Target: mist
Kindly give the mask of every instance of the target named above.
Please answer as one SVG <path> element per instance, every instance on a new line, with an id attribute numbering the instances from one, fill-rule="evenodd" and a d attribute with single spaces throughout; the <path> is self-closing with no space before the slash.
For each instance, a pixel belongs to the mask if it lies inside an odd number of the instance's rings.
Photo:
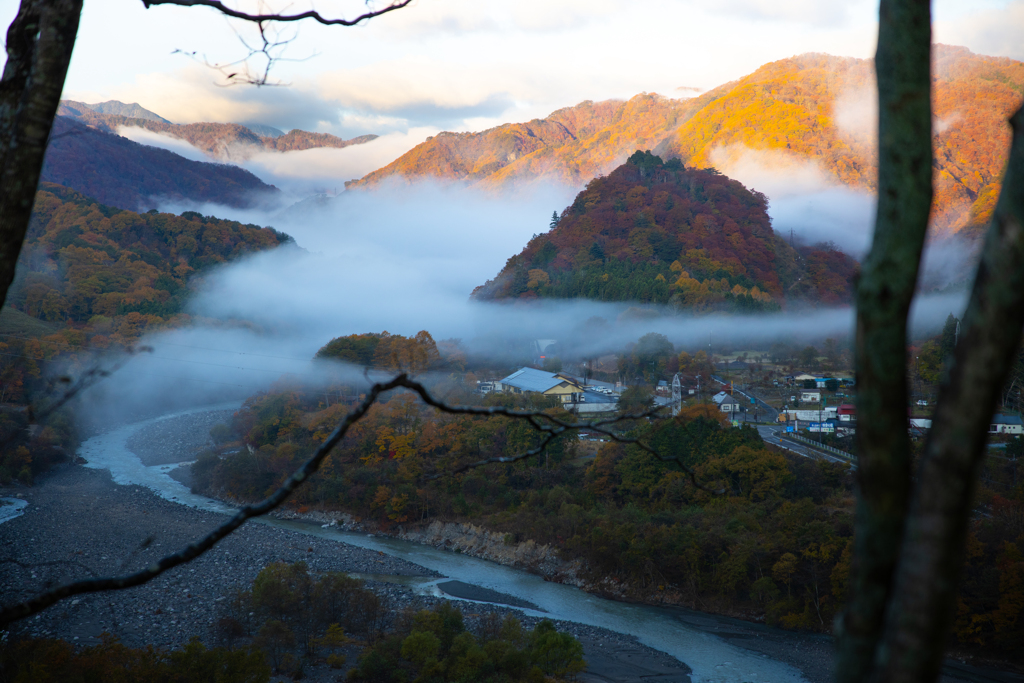
<path id="1" fill-rule="evenodd" d="M 264 182 L 281 189 L 285 195 L 279 208 L 314 194 L 323 193 L 336 194 L 343 190 L 345 181 L 360 178 L 373 171 L 386 165 L 438 131 L 433 128 L 414 128 L 407 131 L 388 133 L 368 142 L 341 148 L 317 148 L 299 151 L 278 152 L 250 145 L 232 144 L 222 149 L 220 155 L 212 156 L 179 138 L 137 127 L 121 127 L 117 134 L 141 144 L 165 149 L 193 161 L 227 163 L 246 169 Z M 163 206 L 164 210 L 197 210 L 194 206 L 184 203 Z"/>
<path id="2" fill-rule="evenodd" d="M 851 307 L 812 309 L 762 316 L 713 315 L 689 316 L 638 304 L 584 301 L 544 301 L 530 304 L 473 302 L 470 297 L 473 288 L 496 276 L 509 257 L 519 252 L 534 234 L 546 231 L 552 212 L 570 203 L 574 191 L 565 187 L 534 188 L 530 193 L 504 198 L 461 187 L 421 184 L 394 186 L 373 192 L 351 192 L 272 215 L 274 226 L 291 234 L 297 242 L 216 269 L 198 282 L 187 312 L 196 316 L 194 326 L 148 335 L 140 342 L 154 351 L 137 355 L 84 397 L 90 413 L 109 419 L 227 401 L 239 401 L 280 381 L 295 383 L 313 392 L 343 376 L 353 383 L 365 382 L 362 369 L 312 361 L 315 352 L 334 337 L 356 333 L 387 331 L 408 336 L 425 329 L 437 340 L 459 338 L 473 358 L 493 360 L 493 368 L 500 369 L 522 358 L 531 339 L 558 339 L 564 352 L 578 357 L 614 353 L 650 331 L 666 335 L 679 349 L 693 350 L 726 343 L 766 346 L 777 339 L 816 344 L 828 337 L 849 338 L 854 324 Z M 963 310 L 965 293 L 919 296 L 912 313 L 914 334 L 936 332 L 949 313 Z"/>

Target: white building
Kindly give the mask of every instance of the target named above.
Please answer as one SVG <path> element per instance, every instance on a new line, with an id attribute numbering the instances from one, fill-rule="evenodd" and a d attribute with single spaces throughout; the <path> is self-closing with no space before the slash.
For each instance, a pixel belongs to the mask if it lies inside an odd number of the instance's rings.
<path id="1" fill-rule="evenodd" d="M 1019 416 L 997 414 L 993 416 L 990 424 L 989 433 L 1009 434 L 1018 435 L 1024 434 L 1024 424 Z"/>

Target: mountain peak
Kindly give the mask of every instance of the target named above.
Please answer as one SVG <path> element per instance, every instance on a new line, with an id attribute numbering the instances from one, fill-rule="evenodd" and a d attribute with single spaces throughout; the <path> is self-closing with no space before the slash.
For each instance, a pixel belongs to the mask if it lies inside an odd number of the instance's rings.
<path id="1" fill-rule="evenodd" d="M 115 100 L 92 104 L 82 103 L 86 107 L 97 113 L 122 116 L 130 118 L 134 118 L 160 122 L 169 124 L 170 122 L 151 111 L 144 108 L 136 103 L 125 103 Z"/>

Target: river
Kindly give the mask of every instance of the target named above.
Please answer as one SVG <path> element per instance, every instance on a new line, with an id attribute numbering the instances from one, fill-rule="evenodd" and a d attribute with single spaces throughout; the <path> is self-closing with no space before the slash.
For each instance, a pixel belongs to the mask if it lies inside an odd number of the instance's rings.
<path id="1" fill-rule="evenodd" d="M 338 530 L 308 523 L 261 517 L 256 521 L 301 533 L 332 539 L 399 557 L 443 574 L 450 579 L 507 594 L 536 605 L 550 618 L 596 626 L 635 636 L 644 644 L 669 654 L 691 667 L 693 681 L 741 683 L 748 682 L 793 683 L 806 680 L 797 669 L 787 664 L 733 645 L 714 635 L 680 622 L 670 610 L 613 601 L 592 595 L 573 587 L 547 582 L 537 576 L 492 562 L 407 541 Z M 237 408 L 236 403 L 189 410 L 117 427 L 88 439 L 78 451 L 89 467 L 109 470 L 116 484 L 141 484 L 167 500 L 218 513 L 231 514 L 235 510 L 224 503 L 192 493 L 168 474 L 176 465 L 145 466 L 125 444 L 136 431 L 164 419 L 197 412 Z M 422 581 L 421 590 L 435 591 L 438 579 Z"/>

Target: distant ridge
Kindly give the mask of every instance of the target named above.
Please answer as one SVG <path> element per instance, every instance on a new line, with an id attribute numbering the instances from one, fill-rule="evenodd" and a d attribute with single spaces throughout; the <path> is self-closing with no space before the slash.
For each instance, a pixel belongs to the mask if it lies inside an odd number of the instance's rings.
<path id="1" fill-rule="evenodd" d="M 104 204 L 132 211 L 143 211 L 157 207 L 160 200 L 187 200 L 195 202 L 209 202 L 242 208 L 256 206 L 268 197 L 280 192 L 274 186 L 265 184 L 250 172 L 236 166 L 192 161 L 166 150 L 139 144 L 122 137 L 91 128 L 73 119 L 58 116 L 55 120 L 41 175 L 42 181 L 60 184 L 92 197 Z"/>
<path id="2" fill-rule="evenodd" d="M 525 123 L 507 124 L 477 133 L 441 133 L 418 145 L 394 162 L 346 185 L 350 188 L 371 187 L 389 178 L 412 180 L 428 177 L 502 191 L 537 182 L 558 182 L 578 188 L 619 166 L 636 149 L 650 149 L 665 159 L 678 158 L 689 167 L 717 167 L 725 173 L 748 151 L 771 154 L 775 158 L 814 163 L 831 183 L 872 191 L 876 172 L 872 126 L 873 74 L 872 61 L 819 54 L 806 54 L 766 64 L 749 75 L 689 99 L 675 99 L 645 93 L 624 101 L 586 102 Z M 1015 60 L 977 55 L 962 47 L 935 45 L 936 186 L 934 223 L 944 230 L 977 230 L 991 215 L 1009 147 L 1010 131 L 1006 121 L 1024 97 L 1024 63 Z"/>
<path id="3" fill-rule="evenodd" d="M 98 113 L 123 116 L 131 118 L 135 118 L 170 123 L 169 121 L 135 103 L 125 103 L 111 99 L 110 101 L 93 104 L 85 104 L 86 107 Z"/>
<path id="4" fill-rule="evenodd" d="M 267 150 L 284 151 L 299 151 L 316 148 L 341 148 L 368 142 L 379 136 L 371 134 L 346 140 L 330 134 L 309 132 L 296 129 L 286 134 L 275 128 L 258 124 L 247 126 L 235 123 L 204 123 L 174 124 L 159 118 L 141 118 L 115 113 L 106 113 L 95 110 L 95 106 L 69 100 L 62 100 L 58 109 L 58 115 L 74 119 L 96 130 L 117 135 L 120 129 L 126 127 L 136 127 L 175 137 L 186 141 L 218 161 L 237 161 L 249 158 L 253 152 Z M 114 102 L 123 107 L 137 106 Z M 262 135 L 268 131 L 273 134 Z"/>

